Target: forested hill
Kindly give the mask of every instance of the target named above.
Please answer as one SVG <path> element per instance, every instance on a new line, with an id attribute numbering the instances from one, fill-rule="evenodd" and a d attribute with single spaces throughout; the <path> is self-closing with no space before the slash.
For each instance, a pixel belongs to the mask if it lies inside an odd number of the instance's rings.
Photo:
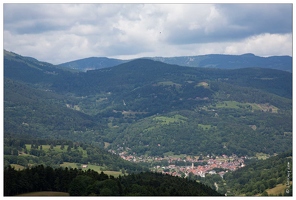
<path id="1" fill-rule="evenodd" d="M 10 53 L 5 52 L 4 59 L 4 75 L 5 81 L 4 90 L 5 132 L 22 135 L 31 135 L 35 137 L 55 137 L 61 139 L 67 138 L 95 143 L 101 146 L 108 142 L 108 148 L 119 153 L 123 151 L 140 155 L 154 155 L 161 156 L 168 152 L 179 154 L 183 153 L 192 155 L 207 154 L 223 154 L 254 155 L 258 152 L 269 154 L 282 152 L 292 145 L 292 73 L 280 70 L 262 68 L 226 69 L 184 67 L 145 59 L 135 60 L 112 67 L 84 72 L 68 71 L 56 66 Z"/>
<path id="2" fill-rule="evenodd" d="M 45 62 L 41 62 L 35 59 L 30 57 L 26 57 L 10 52 L 4 50 L 4 78 L 10 78 L 16 80 L 34 84 L 43 85 L 47 85 L 55 81 L 59 78 L 67 76 L 71 74 L 70 69 L 65 68 L 61 68 Z"/>
<path id="3" fill-rule="evenodd" d="M 285 71 L 292 72 L 292 57 L 288 56 L 278 56 L 262 57 L 249 53 L 250 54 L 236 55 L 231 55 L 215 54 L 192 56 L 164 57 L 145 57 L 148 59 L 158 61 L 169 64 L 173 64 L 181 66 L 197 67 L 206 68 L 232 69 L 255 67 L 266 68 L 272 69 L 276 69 Z M 71 69 L 76 69 L 82 71 L 112 67 L 124 63 L 131 61 L 132 60 L 123 60 L 111 58 L 101 57 L 89 57 L 91 58 L 86 58 L 72 61 L 58 65 L 64 67 Z"/>
<path id="4" fill-rule="evenodd" d="M 152 61 L 148 59 L 140 59 L 119 65 L 115 67 L 98 70 L 92 70 L 85 73 L 79 73 L 77 76 L 71 77 L 67 80 L 60 79 L 60 81 L 54 83 L 53 88 L 58 91 L 71 92 L 81 95 L 87 95 L 100 92 L 116 92 L 123 93 L 127 91 L 135 90 L 148 85 L 149 84 L 153 84 L 169 82 L 176 86 L 185 84 L 190 85 L 190 81 L 217 81 L 234 85 L 259 89 L 285 97 L 290 98 L 292 97 L 292 84 L 291 86 L 292 77 L 291 73 L 278 70 L 259 68 L 249 68 L 230 70 L 203 68 L 182 67 L 177 65 L 171 65 L 156 61 Z"/>

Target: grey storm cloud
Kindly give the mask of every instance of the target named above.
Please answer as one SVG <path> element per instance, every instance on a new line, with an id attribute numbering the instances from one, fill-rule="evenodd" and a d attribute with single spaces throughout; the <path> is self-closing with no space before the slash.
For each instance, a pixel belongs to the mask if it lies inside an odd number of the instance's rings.
<path id="1" fill-rule="evenodd" d="M 200 28 L 193 29 L 189 29 L 189 25 L 185 23 L 182 25 L 173 27 L 170 32 L 167 41 L 178 44 L 185 43 L 207 43 L 212 42 L 233 41 L 243 39 L 250 36 L 259 34 L 268 33 L 276 34 L 291 33 L 292 27 L 292 4 L 215 4 L 214 11 L 209 9 L 208 17 L 214 12 L 212 19 L 205 22 L 205 23 L 197 18 L 199 17 L 194 15 L 189 19 L 193 22 L 197 22 L 196 26 Z"/>
<path id="2" fill-rule="evenodd" d="M 292 28 L 292 4 L 226 4 L 228 5 L 221 4 L 216 5 L 220 11 L 224 13 L 230 23 L 233 24 L 247 27 L 247 29 L 250 33 L 257 34 L 266 32 L 273 33 L 287 33 L 291 32 Z"/>
<path id="3" fill-rule="evenodd" d="M 124 57 L 157 56 L 175 56 L 212 53 L 228 53 L 235 54 L 252 52 L 259 55 L 292 54 L 292 4 L 125 4 L 39 4 L 33 3 L 15 4 L 5 3 L 3 7 L 4 47 L 7 50 L 33 57 L 50 62 L 59 63 L 90 56 Z"/>

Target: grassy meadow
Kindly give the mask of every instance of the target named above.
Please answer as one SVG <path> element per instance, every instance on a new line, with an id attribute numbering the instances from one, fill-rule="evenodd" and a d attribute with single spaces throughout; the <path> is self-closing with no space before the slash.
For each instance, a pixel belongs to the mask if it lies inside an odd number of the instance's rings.
<path id="1" fill-rule="evenodd" d="M 95 171 L 99 173 L 103 172 L 108 175 L 113 175 L 111 176 L 118 177 L 119 175 L 123 176 L 124 174 L 122 172 L 118 171 L 111 171 L 105 170 L 107 169 L 103 166 L 94 165 L 90 164 L 89 165 L 88 163 L 86 168 L 82 168 L 82 164 L 76 163 L 65 162 L 59 166 L 62 166 L 60 167 L 76 168 L 81 168 L 82 170 L 86 170 L 90 169 Z"/>
<path id="2" fill-rule="evenodd" d="M 65 148 L 61 149 L 61 145 L 57 145 L 55 146 L 54 146 L 52 150 L 58 152 L 67 152 L 68 145 L 64 145 L 64 147 Z M 87 153 L 85 149 L 84 151 L 82 147 L 78 147 L 77 149 L 78 151 L 82 151 L 83 153 L 83 157 L 87 157 Z M 44 150 L 46 152 L 50 150 L 50 145 L 42 145 L 42 150 Z M 26 148 L 29 152 L 31 150 L 31 146 L 30 144 L 26 144 Z"/>

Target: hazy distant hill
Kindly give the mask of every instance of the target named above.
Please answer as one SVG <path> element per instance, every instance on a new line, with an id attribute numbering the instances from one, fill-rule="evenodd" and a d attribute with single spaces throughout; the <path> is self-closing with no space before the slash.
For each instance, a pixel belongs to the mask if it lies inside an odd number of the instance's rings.
<path id="1" fill-rule="evenodd" d="M 126 60 L 122 60 L 109 58 L 105 57 L 89 57 L 91 58 L 86 58 L 68 62 L 60 64 L 59 66 L 77 70 L 84 71 L 98 69 L 109 67 L 111 67 L 127 62 Z"/>
<path id="2" fill-rule="evenodd" d="M 288 56 L 279 56 L 263 57 L 255 56 L 254 54 L 232 55 L 228 55 L 210 54 L 208 55 L 191 56 L 169 57 L 146 57 L 146 59 L 152 59 L 150 60 L 160 61 L 164 63 L 178 65 L 183 66 L 196 67 L 209 68 L 232 69 L 255 67 L 275 69 L 292 72 L 292 57 Z M 61 64 L 58 66 L 84 71 L 109 67 L 112 67 L 132 60 L 126 60 L 114 59 L 103 57 L 91 57 Z"/>
<path id="3" fill-rule="evenodd" d="M 150 59 L 170 64 L 175 64 L 183 66 L 200 67 L 220 68 L 223 69 L 231 69 L 251 67 L 257 67 L 264 68 L 277 69 L 292 72 L 292 57 L 288 56 L 279 56 L 263 57 L 255 56 L 254 54 L 232 55 L 228 55 L 210 54 L 208 55 L 191 56 L 169 57 L 155 57 Z"/>

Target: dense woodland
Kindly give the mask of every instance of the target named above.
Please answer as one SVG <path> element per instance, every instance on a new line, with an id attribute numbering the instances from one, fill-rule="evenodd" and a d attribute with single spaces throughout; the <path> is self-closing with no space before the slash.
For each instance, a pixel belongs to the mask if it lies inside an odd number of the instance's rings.
<path id="1" fill-rule="evenodd" d="M 278 156 L 272 157 L 266 160 L 260 160 L 251 164 L 247 165 L 246 167 L 230 173 L 225 174 L 225 180 L 229 188 L 231 188 L 234 195 L 244 194 L 248 196 L 259 194 L 266 195 L 266 192 L 263 192 L 267 189 L 274 188 L 278 184 L 287 185 L 287 182 L 292 181 L 293 173 L 291 169 L 293 168 L 292 157 L 292 150 L 279 154 Z M 292 187 L 288 186 L 289 194 L 284 191 L 280 191 L 282 195 L 287 195 L 292 196 Z"/>
<path id="2" fill-rule="evenodd" d="M 149 172 L 129 175 L 116 178 L 112 176 L 105 175 L 102 171 L 100 174 L 91 170 L 84 171 L 76 169 L 60 168 L 54 169 L 48 166 L 39 165 L 35 167 L 25 169 L 21 171 L 17 171 L 9 166 L 4 169 L 4 196 L 13 196 L 19 194 L 35 191 L 53 191 L 68 192 L 72 196 L 223 196 L 207 186 L 187 179 Z"/>
<path id="3" fill-rule="evenodd" d="M 193 155 L 223 155 L 254 156 L 258 153 L 264 153 L 271 156 L 284 152 L 292 147 L 292 73 L 280 70 L 261 68 L 225 69 L 186 67 L 166 64 L 146 59 L 133 60 L 117 66 L 84 72 L 78 72 L 5 51 L 4 52 L 4 165 L 17 164 L 27 166 L 31 164 L 49 166 L 56 168 L 63 162 L 92 163 L 104 164 L 109 170 L 127 170 L 139 173 L 147 168 L 121 160 L 117 155 L 106 152 L 107 150 L 119 153 L 124 151 L 132 155 L 162 156 L 166 153 Z M 67 153 L 50 151 L 44 151 L 41 145 L 64 145 L 68 149 Z M 239 185 L 229 183 L 234 189 L 233 194 L 245 193 L 249 195 L 254 195 L 254 191 L 240 191 Z M 87 152 L 87 157 L 81 155 L 80 148 Z M 30 149 L 25 148 L 27 144 L 32 145 Z M 29 154 L 21 157 L 20 153 Z"/>

